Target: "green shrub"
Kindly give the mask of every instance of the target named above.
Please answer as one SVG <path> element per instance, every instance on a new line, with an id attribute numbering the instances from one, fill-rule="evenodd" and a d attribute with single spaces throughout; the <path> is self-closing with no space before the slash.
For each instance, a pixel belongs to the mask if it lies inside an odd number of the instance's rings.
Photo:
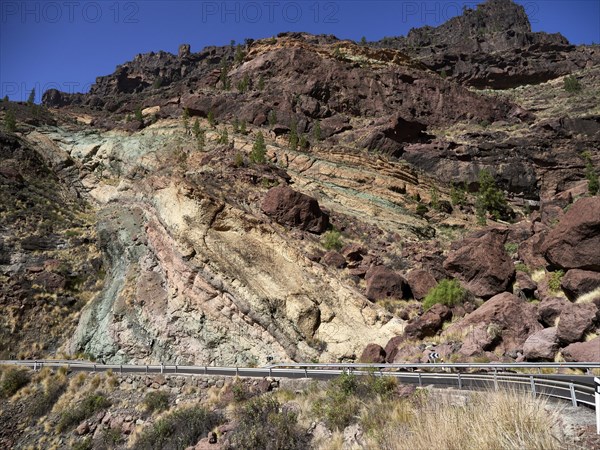
<path id="1" fill-rule="evenodd" d="M 307 448 L 306 434 L 299 426 L 297 422 L 297 414 L 291 411 L 282 408 L 278 401 L 272 395 L 266 395 L 259 397 L 255 397 L 237 408 L 235 415 L 239 423 L 231 435 L 229 448 L 233 449 L 264 450 L 299 450 Z"/>
<path id="2" fill-rule="evenodd" d="M 548 286 L 551 291 L 555 292 L 559 292 L 561 289 L 561 282 L 562 278 L 564 275 L 564 271 L 562 270 L 557 270 L 559 271 L 552 272 L 548 280 Z"/>
<path id="3" fill-rule="evenodd" d="M 270 110 L 269 114 L 268 115 L 268 121 L 269 125 L 271 128 L 275 126 L 277 123 L 277 115 L 275 110 Z"/>
<path id="4" fill-rule="evenodd" d="M 10 111 L 6 111 L 4 119 L 4 123 L 6 131 L 13 132 L 17 131 L 16 130 L 16 121 L 15 116 L 13 112 L 9 110 Z"/>
<path id="5" fill-rule="evenodd" d="M 523 272 L 528 274 L 531 273 L 531 270 L 526 264 L 522 263 L 518 263 L 514 265 L 517 272 L 518 271 Z"/>
<path id="6" fill-rule="evenodd" d="M 145 450 L 155 449 L 159 450 L 185 449 L 186 447 L 195 445 L 199 439 L 207 435 L 207 433 L 223 422 L 223 417 L 218 413 L 208 411 L 201 407 L 194 406 L 181 409 L 167 415 L 142 432 L 132 448 L 136 450 Z"/>
<path id="7" fill-rule="evenodd" d="M 314 403 L 312 412 L 317 417 L 325 422 L 328 428 L 336 430 L 342 430 L 357 420 L 360 409 L 360 402 L 358 398 L 352 395 L 345 394 L 342 390 L 328 389 L 325 397 L 320 399 Z"/>
<path id="8" fill-rule="evenodd" d="M 44 416 L 50 411 L 56 402 L 64 392 L 66 389 L 67 384 L 65 378 L 58 376 L 54 376 L 47 381 L 43 394 L 41 393 L 33 397 L 32 402 L 29 407 L 30 416 L 35 418 Z"/>
<path id="9" fill-rule="evenodd" d="M 590 152 L 586 151 L 582 155 L 586 163 L 585 172 L 585 176 L 588 181 L 588 191 L 592 196 L 597 195 L 600 189 L 600 182 L 592 161 Z"/>
<path id="10" fill-rule="evenodd" d="M 110 406 L 111 402 L 105 397 L 103 393 L 95 393 L 87 397 L 77 406 L 62 413 L 57 426 L 57 431 L 62 432 L 78 424 L 82 421 L 90 417 L 95 413 Z"/>
<path id="11" fill-rule="evenodd" d="M 93 442 L 91 437 L 86 437 L 86 438 L 81 440 L 81 441 L 76 442 L 71 448 L 73 449 L 71 450 L 92 450 L 93 448 Z"/>
<path id="12" fill-rule="evenodd" d="M 458 281 L 453 279 L 454 280 L 443 279 L 438 285 L 431 289 L 425 298 L 423 304 L 424 309 L 428 310 L 434 305 L 439 303 L 448 306 L 453 306 L 462 303 L 465 299 L 467 294 Z"/>
<path id="13" fill-rule="evenodd" d="M 508 207 L 506 199 L 503 192 L 499 190 L 491 173 L 484 169 L 479 173 L 479 190 L 477 196 L 476 208 L 477 212 L 478 222 L 483 225 L 485 224 L 486 217 L 486 212 L 489 212 L 496 220 L 506 216 L 508 211 Z"/>
<path id="14" fill-rule="evenodd" d="M 161 391 L 154 391 L 147 394 L 144 399 L 144 404 L 148 412 L 152 412 L 156 411 L 159 412 L 165 410 L 169 407 L 169 396 L 167 392 Z"/>
<path id="15" fill-rule="evenodd" d="M 467 201 L 467 192 L 466 183 L 462 183 L 464 184 L 458 186 L 452 185 L 450 194 L 451 198 L 452 205 L 456 206 L 457 205 L 466 205 Z"/>
<path id="16" fill-rule="evenodd" d="M 216 120 L 213 111 L 209 111 L 207 115 L 207 120 L 210 126 L 214 128 L 216 124 Z"/>
<path id="17" fill-rule="evenodd" d="M 519 247 L 517 243 L 506 243 L 504 247 L 507 253 L 511 255 L 517 253 Z"/>
<path id="18" fill-rule="evenodd" d="M 322 138 L 322 134 L 321 125 L 319 120 L 318 120 L 314 122 L 312 134 L 313 134 L 313 139 L 316 141 L 320 141 Z"/>
<path id="19" fill-rule="evenodd" d="M 141 122 L 143 122 L 143 116 L 141 107 L 137 107 L 135 111 L 135 119 Z"/>
<path id="20" fill-rule="evenodd" d="M 266 161 L 266 145 L 264 139 L 263 132 L 258 132 L 256 139 L 254 143 L 252 151 L 250 154 L 250 159 L 253 163 L 264 164 Z"/>
<path id="21" fill-rule="evenodd" d="M 330 230 L 325 233 L 322 238 L 321 242 L 324 247 L 329 250 L 340 250 L 343 246 L 343 244 L 340 231 L 335 230 Z"/>
<path id="22" fill-rule="evenodd" d="M 3 372 L 0 381 L 0 398 L 10 397 L 30 382 L 30 374 L 24 369 L 14 367 L 10 367 Z"/>
<path id="23" fill-rule="evenodd" d="M 416 208 L 416 214 L 422 217 L 429 211 L 428 207 L 424 204 L 423 203 L 419 203 Z"/>
<path id="24" fill-rule="evenodd" d="M 564 78 L 564 83 L 563 87 L 565 91 L 570 93 L 574 93 L 578 92 L 582 90 L 582 87 L 579 81 L 575 76 L 571 75 Z"/>
<path id="25" fill-rule="evenodd" d="M 223 127 L 218 139 L 218 144 L 224 145 L 228 145 L 229 144 L 229 140 L 227 128 L 225 127 Z"/>

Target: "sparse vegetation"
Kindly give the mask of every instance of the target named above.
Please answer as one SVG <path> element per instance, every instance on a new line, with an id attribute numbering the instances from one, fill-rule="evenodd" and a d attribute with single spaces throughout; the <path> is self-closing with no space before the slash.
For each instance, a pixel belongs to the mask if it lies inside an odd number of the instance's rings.
<path id="1" fill-rule="evenodd" d="M 143 450 L 182 449 L 196 444 L 200 438 L 205 436 L 210 431 L 223 422 L 223 417 L 218 413 L 208 411 L 200 406 L 193 406 L 177 410 L 167 415 L 160 419 L 148 428 L 144 430 L 132 447 L 135 450 Z"/>
<path id="2" fill-rule="evenodd" d="M 30 92 L 29 96 L 28 97 L 27 102 L 29 105 L 33 105 L 35 102 L 35 94 L 36 96 L 35 88 L 33 88 Z"/>
<path id="3" fill-rule="evenodd" d="M 561 290 L 561 282 L 562 278 L 565 274 L 563 270 L 559 270 L 557 271 L 549 273 L 548 284 L 549 289 L 553 292 L 560 292 Z"/>
<path id="4" fill-rule="evenodd" d="M 137 107 L 134 114 L 135 120 L 142 122 L 143 122 L 143 116 L 141 107 Z"/>
<path id="5" fill-rule="evenodd" d="M 270 127 L 273 128 L 277 123 L 277 115 L 275 110 L 270 110 L 269 114 L 268 115 L 268 122 Z"/>
<path id="6" fill-rule="evenodd" d="M 207 115 L 207 120 L 209 124 L 212 128 L 214 128 L 216 124 L 215 116 L 213 112 L 214 111 L 209 111 Z"/>
<path id="7" fill-rule="evenodd" d="M 341 235 L 339 231 L 333 229 L 326 232 L 323 236 L 321 242 L 324 247 L 329 250 L 340 250 L 343 246 Z"/>
<path id="8" fill-rule="evenodd" d="M 457 186 L 452 185 L 450 194 L 451 198 L 451 202 L 453 206 L 462 205 L 466 205 L 467 201 L 467 194 L 466 183 L 463 183 Z"/>
<path id="9" fill-rule="evenodd" d="M 266 146 L 262 132 L 258 132 L 256 139 L 254 143 L 252 151 L 250 154 L 250 159 L 253 163 L 262 164 L 266 163 Z"/>
<path id="10" fill-rule="evenodd" d="M 7 110 L 5 114 L 4 120 L 4 124 L 6 131 L 11 132 L 15 132 L 17 128 L 16 127 L 16 121 L 14 113 L 10 110 Z"/>
<path id="11" fill-rule="evenodd" d="M 14 367 L 10 367 L 4 370 L 3 369 L 0 379 L 0 398 L 5 398 L 10 397 L 29 383 L 31 378 L 29 372 L 23 369 Z"/>
<path id="12" fill-rule="evenodd" d="M 582 86 L 578 79 L 575 76 L 571 75 L 565 77 L 563 83 L 563 87 L 566 92 L 571 93 L 576 93 L 581 91 L 582 90 Z"/>
<path id="13" fill-rule="evenodd" d="M 85 419 L 90 417 L 95 413 L 110 406 L 111 402 L 107 399 L 103 393 L 97 392 L 86 397 L 76 406 L 63 412 L 58 423 L 57 428 L 58 432 L 63 432 L 79 423 Z"/>
<path id="14" fill-rule="evenodd" d="M 585 168 L 585 176 L 588 182 L 588 191 L 591 196 L 597 195 L 600 189 L 600 183 L 599 178 L 592 161 L 590 152 L 587 151 L 582 154 L 586 165 Z"/>
<path id="15" fill-rule="evenodd" d="M 159 412 L 167 409 L 169 405 L 169 396 L 167 392 L 161 391 L 155 391 L 147 393 L 144 399 L 144 404 L 148 412 Z"/>
<path id="16" fill-rule="evenodd" d="M 264 449 L 273 450 L 299 450 L 307 448 L 307 442 L 306 433 L 298 426 L 298 414 L 288 409 L 282 409 L 280 404 L 271 394 L 251 399 L 238 407 L 235 413 L 238 423 L 230 438 L 230 449 L 237 449 L 260 450 Z"/>
<path id="17" fill-rule="evenodd" d="M 313 139 L 318 142 L 319 141 L 322 139 L 322 135 L 321 124 L 319 120 L 318 120 L 314 122 L 313 129 L 312 134 L 313 132 Z"/>
<path id="18" fill-rule="evenodd" d="M 463 289 L 458 280 L 452 279 L 453 280 L 445 279 L 438 283 L 438 285 L 431 289 L 423 301 L 423 307 L 426 311 L 436 304 L 442 304 L 448 306 L 454 306 L 463 302 L 466 298 L 467 292 Z"/>
<path id="19" fill-rule="evenodd" d="M 481 225 L 485 225 L 486 221 L 486 214 L 489 213 L 497 220 L 507 215 L 507 202 L 503 192 L 498 189 L 493 177 L 489 171 L 484 169 L 479 173 L 479 190 L 477 196 L 476 207 L 478 222 Z"/>

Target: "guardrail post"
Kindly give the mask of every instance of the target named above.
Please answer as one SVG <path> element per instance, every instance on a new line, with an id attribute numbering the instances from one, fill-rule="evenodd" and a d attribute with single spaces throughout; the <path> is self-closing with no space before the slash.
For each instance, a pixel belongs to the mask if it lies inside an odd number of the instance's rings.
<path id="1" fill-rule="evenodd" d="M 239 369 L 236 365 L 236 377 L 239 376 Z"/>
<path id="2" fill-rule="evenodd" d="M 421 374 L 419 371 L 418 374 L 419 386 L 422 387 L 422 383 Z"/>
<path id="3" fill-rule="evenodd" d="M 160 369 L 160 373 L 163 374 L 164 372 L 164 365 L 161 361 Z"/>
<path id="4" fill-rule="evenodd" d="M 34 361 L 33 368 L 34 371 L 37 371 L 37 361 Z"/>
<path id="5" fill-rule="evenodd" d="M 305 378 L 308 378 L 308 374 L 306 366 L 304 369 L 305 374 Z"/>
<path id="6" fill-rule="evenodd" d="M 121 363 L 120 365 L 120 372 L 121 376 L 123 372 L 123 367 Z"/>
<path id="7" fill-rule="evenodd" d="M 175 365 L 175 374 L 177 374 L 177 365 Z"/>
<path id="8" fill-rule="evenodd" d="M 94 372 L 98 371 L 97 370 L 96 364 L 94 364 L 93 368 L 94 366 Z"/>
<path id="9" fill-rule="evenodd" d="M 533 375 L 530 375 L 530 381 L 532 393 L 532 396 L 535 398 L 537 394 L 536 391 L 535 383 L 535 379 L 534 379 Z"/>
<path id="10" fill-rule="evenodd" d="M 207 366 L 204 366 L 204 375 L 207 375 Z"/>
<path id="11" fill-rule="evenodd" d="M 498 389 L 498 385 L 497 374 L 497 370 L 498 369 L 494 368 L 494 387 L 497 392 Z"/>
<path id="12" fill-rule="evenodd" d="M 272 369 L 273 368 L 269 367 L 269 377 L 272 377 Z"/>
<path id="13" fill-rule="evenodd" d="M 146 375 L 148 375 L 149 369 L 147 364 L 145 367 L 146 371 Z"/>
<path id="14" fill-rule="evenodd" d="M 575 384 L 571 383 L 569 385 L 571 396 L 572 403 L 574 407 L 577 407 L 577 400 L 576 398 L 574 385 Z"/>
<path id="15" fill-rule="evenodd" d="M 600 435 L 600 377 L 594 377 L 595 389 L 595 402 L 596 416 L 597 434 Z"/>
<path id="16" fill-rule="evenodd" d="M 458 381 L 459 389 L 462 389 L 462 383 L 461 374 L 462 373 L 458 372 Z"/>

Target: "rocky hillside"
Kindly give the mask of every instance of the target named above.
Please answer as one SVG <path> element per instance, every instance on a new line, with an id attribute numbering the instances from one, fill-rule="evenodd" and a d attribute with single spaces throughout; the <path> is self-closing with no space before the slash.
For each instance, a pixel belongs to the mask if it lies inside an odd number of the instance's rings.
<path id="1" fill-rule="evenodd" d="M 113 362 L 246 365 L 265 364 L 269 355 L 280 361 L 425 361 L 432 348 L 449 360 L 600 360 L 600 241 L 600 199 L 594 186 L 600 164 L 600 70 L 597 47 L 573 47 L 560 36 L 532 33 L 523 9 L 508 1 L 492 0 L 436 28 L 413 30 L 408 36 L 370 45 L 293 32 L 232 47 L 209 47 L 195 54 L 184 44 L 176 56 L 163 52 L 140 55 L 98 80 L 87 95 L 46 91 L 42 106 L 1 102 L 1 114 L 17 120 L 0 139 L 2 147 L 0 247 L 3 321 L 2 347 L 6 357 L 81 356 Z M 465 54 L 462 65 L 437 60 Z"/>

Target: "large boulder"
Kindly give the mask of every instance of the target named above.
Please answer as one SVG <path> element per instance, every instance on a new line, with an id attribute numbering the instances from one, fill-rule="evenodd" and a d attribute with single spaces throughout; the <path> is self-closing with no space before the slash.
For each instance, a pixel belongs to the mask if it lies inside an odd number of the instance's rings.
<path id="1" fill-rule="evenodd" d="M 543 245 L 543 252 L 546 258 L 551 265 L 565 269 L 580 269 L 600 271 L 600 223 L 600 197 L 580 198 L 573 204 L 557 226 L 548 233 Z"/>
<path id="2" fill-rule="evenodd" d="M 393 363 L 399 349 L 399 347 L 407 338 L 403 335 L 398 335 L 400 336 L 395 336 L 390 339 L 386 345 L 385 349 L 386 355 L 386 361 L 389 363 Z"/>
<path id="3" fill-rule="evenodd" d="M 405 327 L 405 334 L 408 339 L 422 339 L 426 337 L 434 336 L 442 327 L 444 322 L 452 318 L 452 312 L 447 306 L 440 304 L 436 304 L 432 307 L 421 316 L 416 318 Z"/>
<path id="4" fill-rule="evenodd" d="M 371 343 L 366 346 L 359 360 L 360 363 L 385 363 L 386 359 L 386 352 L 381 346 L 377 344 Z"/>
<path id="5" fill-rule="evenodd" d="M 387 298 L 403 299 L 408 286 L 405 279 L 398 273 L 384 266 L 376 266 L 367 271 L 365 278 L 367 282 L 366 285 L 366 295 L 369 300 L 374 301 Z"/>
<path id="6" fill-rule="evenodd" d="M 557 327 L 551 327 L 539 331 L 528 337 L 523 346 L 523 354 L 528 361 L 552 361 L 554 358 L 558 350 L 557 337 Z"/>
<path id="7" fill-rule="evenodd" d="M 571 269 L 561 278 L 561 287 L 570 300 L 574 301 L 581 295 L 590 293 L 600 287 L 600 272 L 587 271 L 578 269 Z M 600 299 L 600 290 L 597 295 Z"/>
<path id="8" fill-rule="evenodd" d="M 416 269 L 409 272 L 406 276 L 407 281 L 414 299 L 420 300 L 424 298 L 431 289 L 437 285 L 437 281 L 432 274 L 425 270 L 420 269 Z"/>
<path id="9" fill-rule="evenodd" d="M 581 341 L 587 333 L 591 331 L 596 321 L 596 316 L 598 313 L 598 309 L 596 305 L 592 303 L 584 304 L 569 304 L 562 312 L 559 318 L 559 322 L 557 326 L 557 336 L 560 343 L 564 345 L 576 342 Z"/>
<path id="10" fill-rule="evenodd" d="M 473 330 L 482 329 L 490 336 L 484 339 L 476 336 L 476 340 L 486 344 L 481 350 L 499 349 L 506 351 L 521 349 L 528 336 L 544 328 L 536 319 L 536 313 L 535 306 L 509 293 L 503 293 L 495 296 L 460 321 L 447 328 L 443 334 L 448 336 L 467 335 Z"/>
<path id="11" fill-rule="evenodd" d="M 597 337 L 589 341 L 574 343 L 562 349 L 561 353 L 566 362 L 600 362 L 600 337 Z"/>
<path id="12" fill-rule="evenodd" d="M 305 230 L 314 233 L 322 233 L 329 227 L 329 216 L 321 210 L 316 199 L 296 191 L 288 186 L 278 186 L 269 190 L 263 200 L 261 207 L 263 212 L 274 219 L 277 223 Z"/>
<path id="13" fill-rule="evenodd" d="M 556 321 L 563 311 L 570 306 L 570 302 L 563 297 L 547 297 L 542 300 L 538 306 L 538 312 L 537 316 L 539 321 L 547 327 L 555 326 Z"/>
<path id="14" fill-rule="evenodd" d="M 454 245 L 444 264 L 444 269 L 454 277 L 462 281 L 465 287 L 478 297 L 489 298 L 507 290 L 515 274 L 514 266 L 504 247 L 505 235 L 502 230 L 491 229 L 482 235 L 477 234 Z"/>

